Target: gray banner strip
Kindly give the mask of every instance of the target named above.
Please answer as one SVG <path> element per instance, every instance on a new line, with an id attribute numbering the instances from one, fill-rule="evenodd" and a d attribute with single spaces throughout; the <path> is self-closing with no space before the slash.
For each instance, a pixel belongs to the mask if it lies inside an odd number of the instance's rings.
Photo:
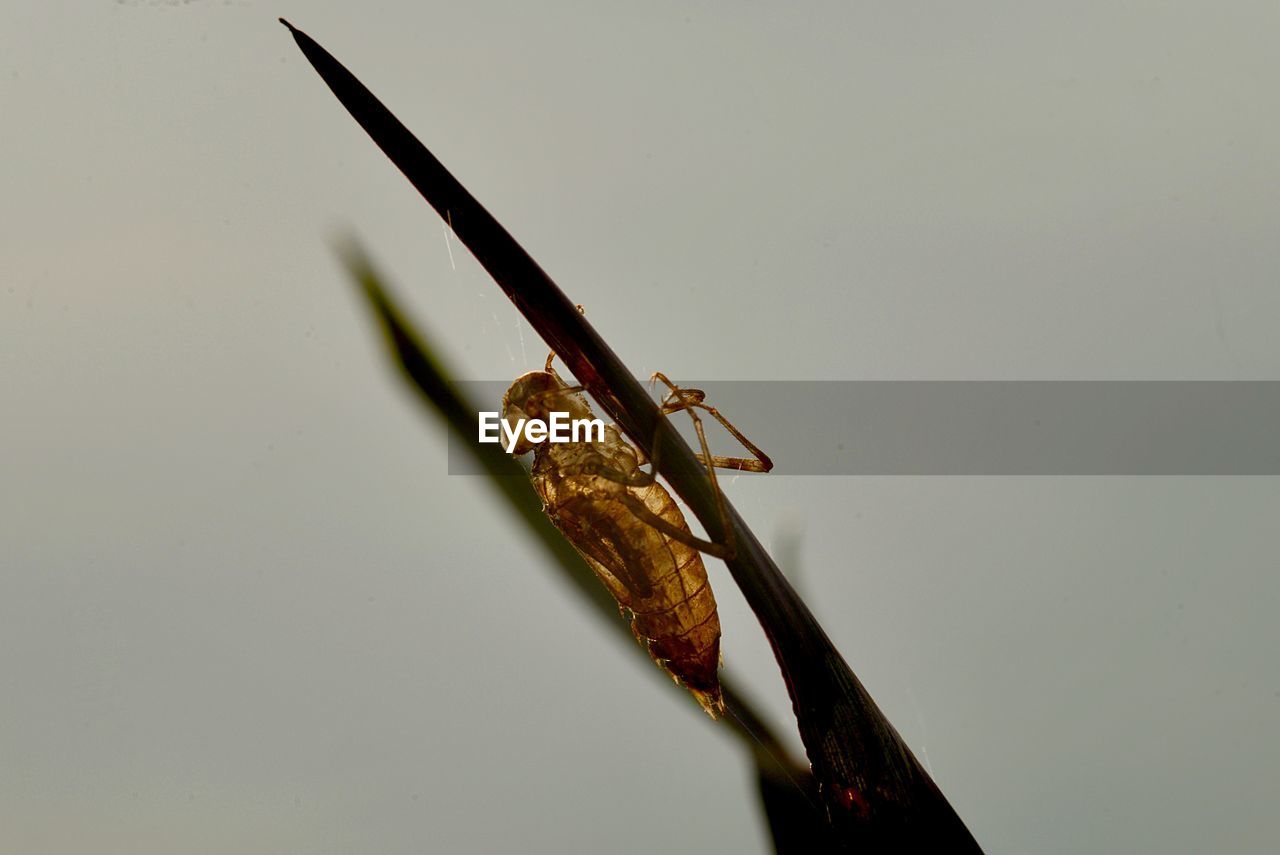
<path id="1" fill-rule="evenodd" d="M 1023 475 L 1280 475 L 1280 382 L 1181 381 L 1169 382 L 1027 381 L 688 381 L 680 384 L 707 391 L 707 400 L 774 459 L 776 475 L 1018 476 Z M 464 399 L 496 412 L 509 382 L 472 381 L 456 384 Z M 703 413 L 713 454 L 736 456 L 747 455 L 727 433 Z M 449 474 L 479 473 L 460 441 L 450 436 Z M 672 417 L 687 437 L 694 438 L 689 419 L 679 414 Z"/>

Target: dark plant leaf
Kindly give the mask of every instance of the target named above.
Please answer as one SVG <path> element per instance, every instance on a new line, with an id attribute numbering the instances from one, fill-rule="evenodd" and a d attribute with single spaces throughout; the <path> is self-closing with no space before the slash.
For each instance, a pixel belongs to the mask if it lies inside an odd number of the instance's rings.
<path id="1" fill-rule="evenodd" d="M 839 841 L 862 852 L 929 851 L 980 852 L 978 845 L 917 759 L 871 698 L 815 619 L 739 516 L 730 506 L 727 511 L 738 555 L 726 563 L 770 641 L 786 683 L 823 804 Z M 355 119 L 443 218 L 604 410 L 651 460 L 658 448 L 659 472 L 692 510 L 712 538 L 724 543 L 726 534 L 711 483 L 689 446 L 666 424 L 648 394 L 565 295 L 517 242 L 370 91 L 318 44 L 282 19 L 308 60 Z"/>
<path id="2" fill-rule="evenodd" d="M 836 839 L 833 828 L 825 821 L 825 816 L 807 794 L 797 788 L 793 782 L 764 767 L 757 767 L 757 789 L 770 830 L 775 851 L 780 855 L 817 855 L 840 852 L 843 848 Z"/>

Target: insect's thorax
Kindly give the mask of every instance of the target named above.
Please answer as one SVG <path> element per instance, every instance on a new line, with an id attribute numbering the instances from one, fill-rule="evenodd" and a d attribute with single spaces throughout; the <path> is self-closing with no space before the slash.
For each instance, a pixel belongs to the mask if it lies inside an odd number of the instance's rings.
<path id="1" fill-rule="evenodd" d="M 593 470 L 603 467 L 624 475 L 630 475 L 638 469 L 638 454 L 621 435 L 614 425 L 605 425 L 604 441 L 589 441 L 558 443 L 544 442 L 536 447 L 532 473 L 537 477 L 559 481 L 563 479 L 588 479 L 593 487 L 602 492 L 616 492 L 627 488 L 615 480 L 592 475 Z"/>

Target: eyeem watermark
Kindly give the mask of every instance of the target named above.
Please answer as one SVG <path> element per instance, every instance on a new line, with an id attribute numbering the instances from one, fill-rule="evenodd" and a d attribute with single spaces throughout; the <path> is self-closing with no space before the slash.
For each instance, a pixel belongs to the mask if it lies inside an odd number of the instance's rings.
<path id="1" fill-rule="evenodd" d="M 1178 476 L 1183 477 L 1280 477 L 1280 381 L 729 381 L 687 377 L 680 385 L 699 389 L 778 464 L 771 476 L 1036 477 Z M 482 474 L 471 439 L 450 434 L 447 471 L 456 475 Z M 455 386 L 466 400 L 500 401 L 511 381 L 459 381 Z M 731 453 L 736 441 L 705 418 L 713 453 Z M 695 442 L 687 419 L 673 416 L 674 426 Z M 590 416 L 552 398 L 548 407 L 569 410 L 573 417 Z"/>
<path id="2" fill-rule="evenodd" d="M 508 421 L 501 419 L 499 413 L 482 411 L 479 415 L 478 442 L 483 443 L 502 443 L 508 453 L 513 453 L 518 439 L 523 433 L 530 442 L 537 443 L 548 441 L 555 443 L 604 442 L 605 426 L 601 419 L 570 419 L 567 412 L 552 411 L 548 422 L 538 418 L 518 419 L 513 428 Z"/>

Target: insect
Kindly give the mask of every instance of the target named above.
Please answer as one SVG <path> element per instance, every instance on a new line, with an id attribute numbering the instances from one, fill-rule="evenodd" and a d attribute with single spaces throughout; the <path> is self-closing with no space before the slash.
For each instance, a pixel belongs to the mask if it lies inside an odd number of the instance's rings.
<path id="1" fill-rule="evenodd" d="M 522 430 L 511 452 L 517 456 L 534 451 L 531 477 L 548 515 L 613 595 L 624 616 L 630 615 L 633 633 L 653 658 L 678 684 L 683 685 L 714 720 L 725 711 L 717 674 L 720 658 L 720 627 L 715 598 L 699 551 L 726 559 L 732 556 L 732 544 L 716 544 L 694 536 L 673 498 L 651 473 L 640 468 L 646 461 L 613 425 L 606 425 L 603 440 L 552 443 L 532 441 Z M 768 472 L 773 463 L 712 407 L 706 405 L 701 390 L 679 388 L 660 373 L 653 375 L 671 389 L 660 406 L 664 416 L 684 409 L 691 415 L 703 450 L 698 459 L 707 466 L 724 516 L 723 500 L 715 483 L 715 468 Z M 547 420 L 551 412 L 567 413 L 570 419 L 594 418 L 580 386 L 568 386 L 553 370 L 550 355 L 544 369 L 517 377 L 504 396 L 501 417 L 511 426 L 522 418 Z M 717 418 L 755 458 L 714 457 L 709 453 L 697 408 Z"/>

